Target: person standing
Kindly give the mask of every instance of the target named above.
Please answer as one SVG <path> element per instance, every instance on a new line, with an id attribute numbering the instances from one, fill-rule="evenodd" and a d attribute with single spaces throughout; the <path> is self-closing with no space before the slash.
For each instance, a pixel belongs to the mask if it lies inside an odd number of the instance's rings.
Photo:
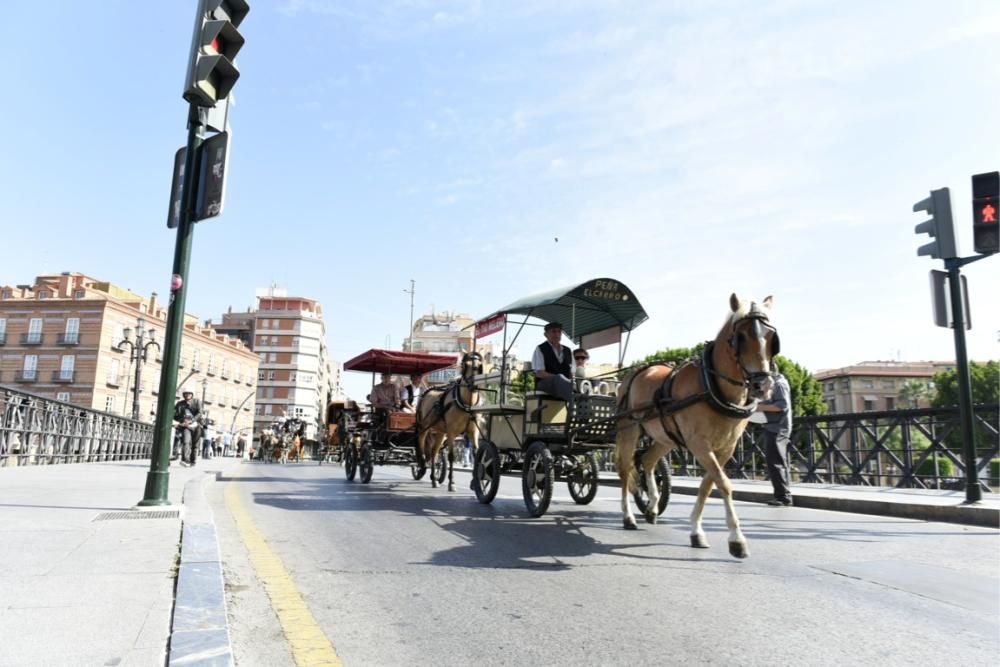
<path id="1" fill-rule="evenodd" d="M 202 438 L 202 458 L 207 459 L 212 458 L 212 448 L 215 435 L 210 423 L 204 426 Z"/>
<path id="2" fill-rule="evenodd" d="M 404 412 L 415 412 L 417 403 L 423 390 L 422 375 L 418 374 L 412 374 L 408 385 L 403 388 L 403 392 L 401 405 Z"/>
<path id="3" fill-rule="evenodd" d="M 569 347 L 561 344 L 562 326 L 560 322 L 548 322 L 544 328 L 545 341 L 536 347 L 532 359 L 532 369 L 536 378 L 536 389 L 567 401 L 572 400 L 573 390 L 573 378 L 575 374 L 573 355 Z"/>
<path id="4" fill-rule="evenodd" d="M 766 445 L 765 460 L 775 497 L 766 504 L 773 506 L 791 506 L 793 502 L 790 486 L 790 467 L 788 453 L 788 448 L 792 426 L 792 411 L 790 389 L 787 379 L 779 370 L 772 375 L 774 382 L 771 400 L 758 404 L 758 409 L 766 414 L 767 422 L 763 425 Z"/>
<path id="5" fill-rule="evenodd" d="M 243 458 L 244 453 L 246 445 L 246 440 L 244 435 L 241 431 L 238 437 L 236 445 L 237 452 L 236 454 L 237 458 Z"/>
<path id="6" fill-rule="evenodd" d="M 199 423 L 200 405 L 195 401 L 193 392 L 185 390 L 182 394 L 182 399 L 175 404 L 173 419 L 180 433 L 181 441 L 181 465 L 194 466 L 196 462 L 201 428 Z"/>

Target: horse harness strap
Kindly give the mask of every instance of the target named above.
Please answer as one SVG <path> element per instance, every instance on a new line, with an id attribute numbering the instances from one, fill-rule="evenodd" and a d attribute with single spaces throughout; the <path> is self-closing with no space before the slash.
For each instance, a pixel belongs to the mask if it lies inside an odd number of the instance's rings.
<path id="1" fill-rule="evenodd" d="M 739 383 L 715 371 L 711 366 L 711 353 L 715 344 L 712 340 L 705 345 L 700 362 L 702 383 L 705 388 L 706 400 L 713 409 L 725 416 L 740 419 L 747 419 L 757 408 L 757 400 L 743 405 L 738 405 L 731 403 L 720 396 L 712 375 L 721 377 L 739 386 L 745 386 L 745 383 Z"/>

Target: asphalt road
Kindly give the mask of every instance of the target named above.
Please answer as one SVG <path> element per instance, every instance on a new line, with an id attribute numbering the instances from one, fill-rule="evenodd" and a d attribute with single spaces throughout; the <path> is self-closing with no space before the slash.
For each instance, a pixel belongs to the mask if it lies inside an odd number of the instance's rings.
<path id="1" fill-rule="evenodd" d="M 675 495 L 658 525 L 623 531 L 617 489 L 603 488 L 591 506 L 577 506 L 560 483 L 548 513 L 537 520 L 526 517 L 518 479 L 505 479 L 493 505 L 479 505 L 468 487 L 468 475 L 459 474 L 454 494 L 411 479 L 407 468 L 377 467 L 371 485 L 346 481 L 340 466 L 246 464 L 233 481 L 218 483 L 210 493 L 225 564 L 234 650 L 239 666 L 293 664 L 274 614 L 250 564 L 221 494 L 226 483 L 234 485 L 257 528 L 284 564 L 317 621 L 346 665 L 524 665 L 723 664 L 728 665 L 993 664 L 1000 650 L 1000 531 L 966 526 L 736 503 L 752 555 L 744 562 L 728 556 L 723 507 L 710 499 L 704 523 L 712 548 L 698 551 L 688 546 L 688 518 L 694 497 Z"/>

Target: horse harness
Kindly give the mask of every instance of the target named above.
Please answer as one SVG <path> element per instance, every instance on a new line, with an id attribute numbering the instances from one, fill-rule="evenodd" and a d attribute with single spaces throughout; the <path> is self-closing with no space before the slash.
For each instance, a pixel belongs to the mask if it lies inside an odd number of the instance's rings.
<path id="1" fill-rule="evenodd" d="M 648 408 L 658 409 L 661 426 L 668 437 L 678 446 L 687 449 L 687 445 L 675 416 L 679 411 L 704 400 L 714 410 L 724 416 L 737 419 L 746 419 L 756 410 L 758 401 L 754 400 L 742 405 L 733 404 L 721 397 L 716 377 L 736 386 L 747 388 L 753 380 L 768 373 L 747 371 L 740 360 L 740 341 L 735 329 L 737 324 L 744 319 L 753 319 L 755 336 L 762 333 L 759 327 L 766 326 L 772 330 L 773 354 L 777 354 L 780 349 L 777 331 L 769 324 L 767 314 L 753 303 L 750 312 L 738 321 L 733 323 L 733 330 L 728 342 L 736 354 L 737 362 L 745 379 L 741 382 L 718 371 L 711 365 L 711 357 L 716 341 L 707 342 L 700 357 L 692 357 L 685 365 L 698 365 L 703 391 L 686 397 L 675 399 L 671 396 L 673 383 L 679 369 L 673 370 L 654 393 L 651 404 L 640 410 L 638 416 L 633 409 L 626 414 L 637 423 L 643 434 L 651 438 L 642 423 L 648 419 Z M 673 368 L 672 362 L 654 362 L 641 370 L 657 365 L 667 365 Z"/>

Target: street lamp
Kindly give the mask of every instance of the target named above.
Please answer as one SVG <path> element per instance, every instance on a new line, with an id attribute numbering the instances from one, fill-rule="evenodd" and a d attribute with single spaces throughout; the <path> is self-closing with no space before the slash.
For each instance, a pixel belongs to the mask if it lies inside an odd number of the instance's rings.
<path id="1" fill-rule="evenodd" d="M 144 318 L 138 318 L 135 328 L 136 340 L 132 341 L 132 329 L 127 327 L 123 331 L 124 338 L 116 344 L 116 349 L 123 352 L 126 345 L 130 348 L 130 359 L 135 363 L 135 376 L 133 390 L 132 419 L 138 421 L 140 417 L 139 396 L 140 392 L 141 370 L 142 366 L 147 360 L 148 349 L 153 346 L 160 350 L 159 344 L 155 339 L 155 329 L 146 330 Z M 148 335 L 148 342 L 145 340 Z"/>
<path id="2" fill-rule="evenodd" d="M 410 323 L 409 327 L 407 351 L 412 351 L 413 320 L 415 286 L 415 280 L 410 279 L 410 288 L 402 291 L 410 295 Z"/>
<path id="3" fill-rule="evenodd" d="M 246 403 L 249 399 L 256 395 L 256 390 L 250 392 L 236 408 L 229 431 L 232 433 L 235 427 L 235 423 L 239 415 L 239 411 Z"/>

